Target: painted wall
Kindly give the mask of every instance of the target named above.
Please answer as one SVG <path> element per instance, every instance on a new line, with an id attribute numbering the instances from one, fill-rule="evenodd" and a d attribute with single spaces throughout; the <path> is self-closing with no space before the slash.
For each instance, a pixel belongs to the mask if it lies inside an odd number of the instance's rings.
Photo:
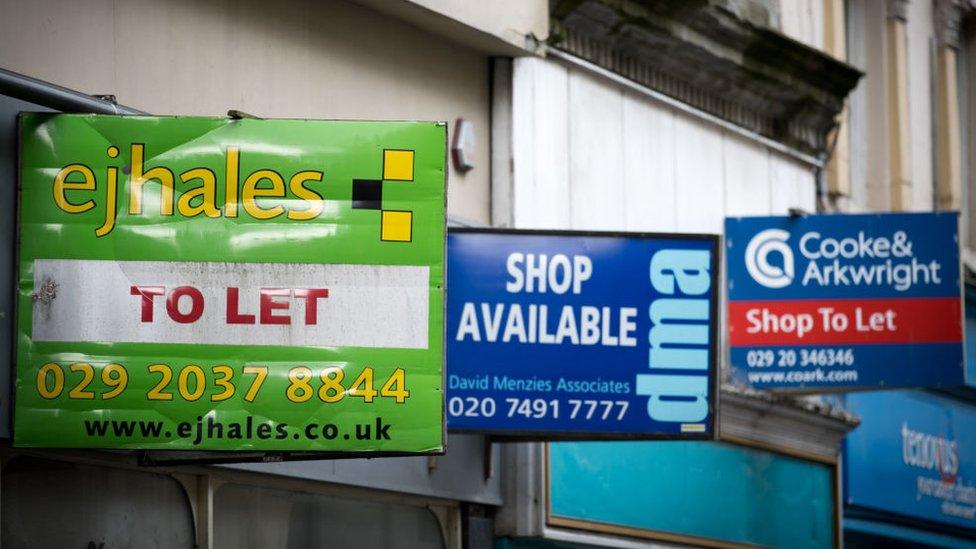
<path id="1" fill-rule="evenodd" d="M 513 225 L 520 228 L 692 232 L 721 233 L 725 215 L 784 214 L 793 207 L 815 212 L 815 182 L 812 168 L 752 141 L 672 109 L 620 85 L 580 69 L 549 60 L 521 58 L 514 61 L 513 104 Z"/>
<path id="2" fill-rule="evenodd" d="M 341 0 L 221 1 L 210 2 L 134 0 L 119 3 L 108 0 L 0 0 L 0 67 L 90 93 L 115 94 L 119 102 L 154 114 L 223 115 L 232 107 L 262 117 L 396 119 L 446 120 L 452 123 L 460 116 L 473 121 L 476 134 L 478 168 L 464 175 L 452 170 L 449 191 L 449 212 L 484 223 L 489 220 L 489 181 L 488 158 L 489 100 L 487 56 L 361 6 Z"/>
<path id="3" fill-rule="evenodd" d="M 518 47 L 524 47 L 526 36 L 533 35 L 536 39 L 543 40 L 549 33 L 549 4 L 547 0 L 493 0 L 489 2 L 480 2 L 468 0 L 404 0 L 444 15 L 503 40 Z M 390 4 L 390 0 L 379 0 Z"/>

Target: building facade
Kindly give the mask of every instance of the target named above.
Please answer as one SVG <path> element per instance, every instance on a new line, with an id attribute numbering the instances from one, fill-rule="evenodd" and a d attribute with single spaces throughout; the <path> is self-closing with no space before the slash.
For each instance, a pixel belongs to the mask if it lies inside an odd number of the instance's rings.
<path id="1" fill-rule="evenodd" d="M 775 30 L 777 7 L 756 3 L 555 2 L 552 10 L 553 26 L 546 58 L 516 58 L 511 69 L 511 115 L 499 107 L 494 114 L 511 120 L 512 171 L 493 176 L 493 222 L 499 226 L 604 231 L 722 233 L 725 216 L 816 213 L 825 197 L 817 190 L 824 177 L 830 128 L 860 73 L 816 49 L 791 41 Z M 788 547 L 830 547 L 841 540 L 839 442 L 857 420 L 828 406 L 764 394 L 726 383 L 720 396 L 720 443 L 641 442 L 524 444 L 505 447 L 519 477 L 505 480 L 506 494 L 519 494 L 505 502 L 495 528 L 511 547 L 557 546 L 561 543 L 620 546 L 675 544 L 718 546 L 749 544 Z M 706 502 L 716 492 L 739 504 L 718 514 Z M 508 71 L 494 82 L 507 84 Z"/>
<path id="2" fill-rule="evenodd" d="M 749 0 L 643 1 L 627 0 L 457 2 L 444 0 L 363 0 L 252 2 L 0 0 L 0 68 L 40 80 L 36 94 L 0 87 L 0 177 L 12 197 L 15 186 L 15 113 L 24 110 L 86 110 L 85 105 L 52 100 L 58 94 L 107 94 L 130 109 L 161 115 L 223 115 L 232 108 L 258 117 L 445 120 L 452 136 L 462 118 L 473 130 L 469 170 L 452 165 L 448 187 L 449 224 L 530 229 L 721 234 L 726 216 L 783 215 L 829 212 L 960 210 L 964 264 L 974 272 L 976 168 L 969 165 L 976 139 L 976 30 L 969 3 L 947 0 Z M 818 547 L 922 542 L 957 546 L 976 536 L 976 523 L 909 508 L 878 506 L 870 479 L 860 482 L 858 439 L 842 450 L 863 417 L 866 436 L 887 420 L 884 405 L 815 396 L 797 397 L 752 390 L 732 383 L 724 349 L 719 442 L 502 443 L 477 434 L 449 434 L 445 456 L 228 464 L 168 461 L 150 453 L 43 451 L 0 446 L 0 539 L 5 546 L 95 546 L 304 547 L 308 546 L 419 547 L 741 546 Z M 962 389 L 894 395 L 962 416 L 971 413 L 975 393 Z M 961 463 L 976 442 L 953 432 Z M 13 264 L 13 212 L 5 229 Z"/>
<path id="3" fill-rule="evenodd" d="M 495 57 L 533 55 L 549 31 L 546 2 L 516 0 L 500 3 L 442 2 L 163 2 L 5 2 L 0 6 L 3 41 L 1 68 L 70 90 L 28 92 L 5 79 L 3 93 L 4 189 L 15 190 L 16 113 L 23 110 L 86 110 L 85 106 L 51 100 L 51 95 L 111 94 L 125 107 L 151 114 L 224 116 L 231 108 L 257 117 L 442 120 L 450 123 L 452 138 L 456 119 L 466 120 L 474 134 L 468 150 L 474 169 L 450 172 L 449 211 L 452 219 L 479 224 L 490 223 L 490 174 L 491 66 Z M 501 454 L 481 436 L 452 436 L 449 454 L 442 457 L 298 462 L 217 466 L 186 464 L 140 467 L 138 455 L 100 452 L 36 452 L 3 448 L 2 545 L 12 547 L 65 546 L 254 547 L 361 546 L 382 547 L 461 547 L 467 535 L 477 547 L 491 543 L 491 528 L 480 523 L 491 508 L 502 504 L 500 473 L 485 466 Z M 58 513 L 57 526 L 44 518 Z M 13 225 L 5 235 L 13 242 Z M 21 99 L 11 98 L 15 86 Z"/>

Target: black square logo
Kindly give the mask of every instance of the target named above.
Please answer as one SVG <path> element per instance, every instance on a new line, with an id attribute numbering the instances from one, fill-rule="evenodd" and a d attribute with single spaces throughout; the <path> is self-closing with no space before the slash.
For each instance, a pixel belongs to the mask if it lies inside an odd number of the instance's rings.
<path id="1" fill-rule="evenodd" d="M 382 180 L 360 179 L 353 179 L 352 206 L 355 209 L 365 209 L 380 210 L 382 198 Z"/>

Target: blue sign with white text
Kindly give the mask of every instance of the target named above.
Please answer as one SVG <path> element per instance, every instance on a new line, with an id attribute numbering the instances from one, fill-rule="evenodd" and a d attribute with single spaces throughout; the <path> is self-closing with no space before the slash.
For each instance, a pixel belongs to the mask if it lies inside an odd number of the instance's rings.
<path id="1" fill-rule="evenodd" d="M 976 407 L 953 399 L 919 391 L 876 392 L 845 395 L 846 407 L 861 418 L 862 424 L 846 437 L 844 452 L 845 500 L 847 504 L 976 530 Z"/>
<path id="2" fill-rule="evenodd" d="M 715 433 L 716 311 L 716 271 L 717 237 L 701 235 L 629 235 L 452 229 L 448 236 L 447 373 L 448 428 L 455 430 L 479 431 L 516 437 L 593 438 L 713 438 Z"/>
<path id="3" fill-rule="evenodd" d="M 735 381 L 758 388 L 807 389 L 842 389 L 860 387 L 951 386 L 963 384 L 963 322 L 957 212 L 838 215 L 726 218 L 726 251 L 728 279 L 728 338 Z"/>

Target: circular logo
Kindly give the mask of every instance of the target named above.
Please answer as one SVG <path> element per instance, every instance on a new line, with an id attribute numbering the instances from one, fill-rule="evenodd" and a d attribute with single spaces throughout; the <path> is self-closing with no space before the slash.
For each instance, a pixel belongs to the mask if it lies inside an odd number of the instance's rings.
<path id="1" fill-rule="evenodd" d="M 792 250 L 787 242 L 790 236 L 790 232 L 779 229 L 767 229 L 756 234 L 750 241 L 745 250 L 745 262 L 747 271 L 756 282 L 763 286 L 774 289 L 786 287 L 791 284 L 794 277 L 794 259 Z M 769 257 L 773 252 L 782 255 L 782 267 L 770 263 Z"/>

